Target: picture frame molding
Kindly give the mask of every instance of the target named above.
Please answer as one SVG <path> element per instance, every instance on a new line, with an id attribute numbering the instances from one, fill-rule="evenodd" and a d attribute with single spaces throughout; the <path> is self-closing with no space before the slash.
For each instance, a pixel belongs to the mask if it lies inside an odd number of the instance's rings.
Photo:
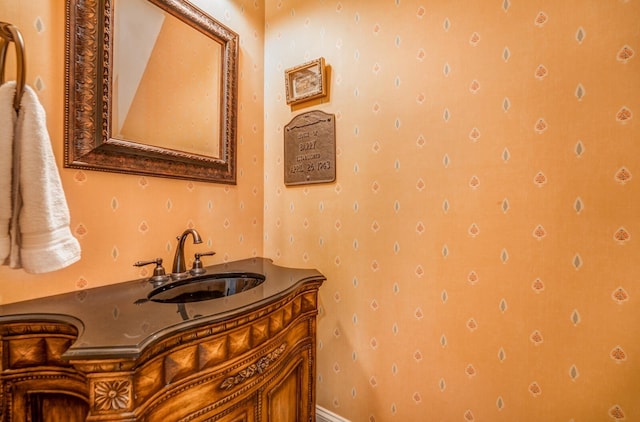
<path id="1" fill-rule="evenodd" d="M 285 70 L 286 102 L 289 105 L 293 105 L 308 101 L 312 99 L 323 97 L 327 95 L 326 69 L 324 57 L 319 58 Z M 297 83 L 308 85 L 300 93 L 296 88 Z"/>

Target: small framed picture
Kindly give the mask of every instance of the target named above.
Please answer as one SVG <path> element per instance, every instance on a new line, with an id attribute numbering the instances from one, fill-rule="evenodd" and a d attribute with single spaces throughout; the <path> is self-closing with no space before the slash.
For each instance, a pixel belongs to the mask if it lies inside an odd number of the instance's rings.
<path id="1" fill-rule="evenodd" d="M 316 98 L 325 96 L 327 92 L 326 87 L 325 65 L 324 58 L 321 57 L 317 59 L 289 69 L 285 70 L 286 96 L 286 100 L 287 104 L 294 104 Z"/>

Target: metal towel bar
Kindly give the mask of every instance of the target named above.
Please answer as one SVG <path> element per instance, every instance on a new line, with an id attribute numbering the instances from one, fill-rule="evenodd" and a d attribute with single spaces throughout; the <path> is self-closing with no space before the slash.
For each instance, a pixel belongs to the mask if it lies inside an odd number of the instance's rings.
<path id="1" fill-rule="evenodd" d="M 4 77 L 6 58 L 8 47 L 11 42 L 15 43 L 16 53 L 16 62 L 17 66 L 16 83 L 16 93 L 14 99 L 14 107 L 17 112 L 19 110 L 21 98 L 24 91 L 26 70 L 25 51 L 23 38 L 18 28 L 11 24 L 4 22 L 0 22 L 0 84 L 4 83 Z"/>

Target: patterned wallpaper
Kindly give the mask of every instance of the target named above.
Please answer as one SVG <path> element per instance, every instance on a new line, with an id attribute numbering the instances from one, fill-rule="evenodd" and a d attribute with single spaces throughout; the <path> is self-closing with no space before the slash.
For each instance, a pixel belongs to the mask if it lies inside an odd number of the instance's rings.
<path id="1" fill-rule="evenodd" d="M 281 264 L 319 268 L 329 279 L 322 289 L 319 325 L 318 404 L 353 421 L 541 421 L 640 420 L 639 308 L 634 304 L 640 296 L 639 235 L 640 188 L 636 179 L 640 167 L 637 116 L 640 105 L 638 0 L 569 0 L 565 1 L 477 0 L 458 2 L 439 0 L 268 0 L 211 2 L 219 19 L 241 35 L 238 186 L 225 186 L 183 181 L 61 169 L 71 211 L 72 227 L 83 247 L 83 261 L 62 271 L 38 277 L 0 267 L 2 303 L 119 282 L 144 275 L 130 264 L 160 255 L 170 262 L 176 235 L 189 225 L 197 228 L 217 254 L 210 263 L 263 254 Z M 0 1 L 0 19 L 18 24 L 27 42 L 28 79 L 46 108 L 52 142 L 61 167 L 63 134 L 64 10 L 61 0 Z M 315 108 L 337 115 L 337 182 L 329 184 L 286 188 L 283 182 L 283 128 L 295 115 Z M 326 98 L 290 108 L 285 102 L 283 71 L 321 55 L 329 64 L 330 92 Z"/>
<path id="2" fill-rule="evenodd" d="M 265 93 L 265 253 L 283 264 L 317 267 L 329 277 L 321 292 L 318 370 L 318 404 L 353 421 L 640 421 L 640 306 L 640 218 L 640 129 L 637 119 L 640 112 L 640 3 L 636 0 L 571 0 L 563 1 L 481 0 L 459 1 L 431 0 L 270 0 L 266 2 Z M 296 114 L 316 109 L 335 114 L 337 127 L 337 183 L 286 188 L 283 183 L 283 128 Z M 294 107 L 287 106 L 283 88 L 283 70 L 322 56 L 330 67 L 330 94 L 325 99 Z"/>
<path id="3" fill-rule="evenodd" d="M 208 12 L 239 33 L 241 41 L 238 104 L 238 142 L 237 185 L 233 186 L 63 168 L 64 72 L 65 44 L 65 2 L 61 0 L 0 0 L 0 20 L 11 22 L 19 28 L 24 37 L 27 56 L 27 83 L 34 87 L 47 113 L 47 124 L 70 209 L 72 230 L 82 245 L 82 261 L 58 272 L 41 275 L 32 275 L 0 266 L 0 304 L 119 282 L 150 276 L 153 267 L 135 268 L 133 262 L 163 257 L 165 268 L 170 269 L 176 244 L 175 237 L 188 227 L 197 228 L 205 244 L 194 246 L 187 241 L 187 261 L 197 251 L 217 251 L 215 257 L 207 257 L 205 263 L 210 264 L 262 255 L 263 157 L 263 111 L 262 107 L 263 75 L 263 6 L 258 4 L 247 7 L 235 1 L 210 1 Z M 7 78 L 12 78 L 15 73 L 13 45 L 8 55 Z"/>

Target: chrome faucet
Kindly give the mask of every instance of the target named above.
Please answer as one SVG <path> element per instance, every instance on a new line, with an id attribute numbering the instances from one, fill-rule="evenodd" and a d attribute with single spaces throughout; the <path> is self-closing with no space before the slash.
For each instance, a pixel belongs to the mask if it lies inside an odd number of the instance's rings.
<path id="1" fill-rule="evenodd" d="M 193 243 L 198 244 L 202 243 L 201 237 L 198 232 L 194 229 L 186 229 L 181 235 L 176 238 L 178 241 L 178 245 L 175 254 L 173 264 L 171 277 L 175 279 L 186 277 L 189 273 L 185 263 L 184 252 L 184 244 L 187 236 L 190 234 L 193 236 Z"/>

